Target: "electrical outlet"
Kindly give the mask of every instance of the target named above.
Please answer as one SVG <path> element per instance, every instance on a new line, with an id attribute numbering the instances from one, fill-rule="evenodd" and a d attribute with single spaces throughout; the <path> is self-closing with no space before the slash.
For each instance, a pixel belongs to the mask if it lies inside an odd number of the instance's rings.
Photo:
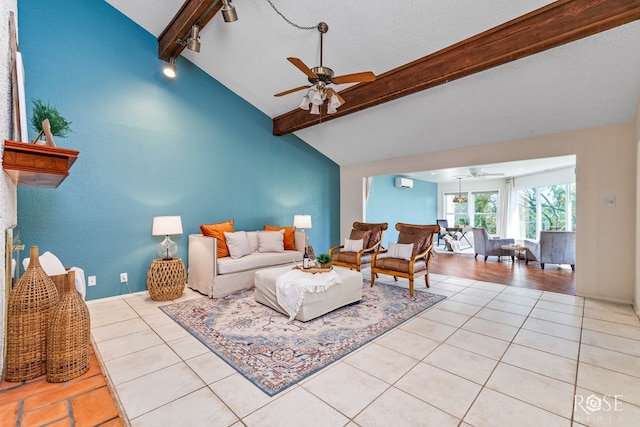
<path id="1" fill-rule="evenodd" d="M 121 283 L 125 283 L 128 282 L 128 276 L 126 272 L 120 274 L 120 279 Z"/>
<path id="2" fill-rule="evenodd" d="M 88 276 L 88 286 L 96 286 L 96 276 Z"/>

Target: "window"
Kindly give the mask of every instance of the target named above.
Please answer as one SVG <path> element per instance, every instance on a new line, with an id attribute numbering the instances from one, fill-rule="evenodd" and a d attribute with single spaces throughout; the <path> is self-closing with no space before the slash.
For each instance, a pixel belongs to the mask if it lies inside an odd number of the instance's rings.
<path id="1" fill-rule="evenodd" d="M 526 238 L 536 239 L 540 231 L 575 231 L 576 211 L 575 197 L 576 187 L 575 183 L 553 185 L 522 189 L 518 190 L 518 210 L 520 221 L 520 234 Z"/>
<path id="2" fill-rule="evenodd" d="M 490 234 L 495 234 L 497 229 L 498 195 L 496 190 L 491 192 L 475 192 L 470 194 L 466 192 L 462 192 L 463 196 L 467 197 L 468 202 L 464 203 L 453 203 L 453 200 L 459 193 L 444 193 L 445 216 L 451 226 L 456 225 L 472 225 L 476 227 L 483 227 L 487 229 Z"/>

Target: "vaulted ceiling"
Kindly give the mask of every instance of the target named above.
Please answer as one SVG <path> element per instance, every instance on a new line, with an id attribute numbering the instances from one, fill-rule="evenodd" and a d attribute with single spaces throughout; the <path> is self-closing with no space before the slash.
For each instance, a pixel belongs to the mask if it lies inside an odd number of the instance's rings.
<path id="1" fill-rule="evenodd" d="M 279 134 L 294 130 L 297 136 L 341 165 L 470 146 L 617 123 L 633 121 L 640 96 L 640 0 L 577 0 L 553 2 L 530 0 L 487 0 L 482 2 L 418 0 L 401 1 L 327 0 L 320 3 L 302 0 L 234 0 L 239 20 L 226 24 L 217 12 L 200 33 L 201 49 L 199 53 L 184 49 L 181 54 L 274 120 L 274 133 Z M 275 98 L 274 94 L 307 83 L 306 76 L 285 59 L 291 56 L 300 58 L 310 67 L 319 65 L 320 45 L 319 31 L 297 29 L 278 15 L 272 5 L 292 23 L 310 28 L 322 21 L 330 26 L 324 37 L 323 63 L 339 75 L 369 70 L 379 76 L 377 81 L 354 86 L 340 85 L 335 87 L 347 101 L 333 118 L 324 116 L 319 125 L 317 117 L 297 108 L 305 91 Z M 158 38 L 183 6 L 183 0 L 106 0 Z M 537 13 L 527 19 L 517 18 L 544 7 L 551 12 Z M 501 24 L 515 19 L 515 26 Z"/>

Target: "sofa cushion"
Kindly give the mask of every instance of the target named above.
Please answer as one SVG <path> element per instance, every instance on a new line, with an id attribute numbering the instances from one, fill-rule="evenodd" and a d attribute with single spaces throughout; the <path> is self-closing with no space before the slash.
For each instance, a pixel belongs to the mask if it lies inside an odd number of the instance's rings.
<path id="1" fill-rule="evenodd" d="M 250 251 L 254 252 L 258 251 L 259 246 L 258 239 L 258 232 L 256 231 L 248 231 L 250 232 L 246 232 L 247 238 L 249 243 Z"/>
<path id="2" fill-rule="evenodd" d="M 217 257 L 220 258 L 224 257 L 229 256 L 229 252 L 224 234 L 224 232 L 234 232 L 233 226 L 234 220 L 232 219 L 225 222 L 213 224 L 204 224 L 200 226 L 202 234 L 209 237 L 213 237 L 217 239 Z"/>
<path id="3" fill-rule="evenodd" d="M 412 259 L 415 244 L 413 243 L 406 244 L 396 243 L 390 243 L 388 250 L 385 256 L 391 258 L 396 258 L 406 260 L 408 261 Z"/>
<path id="4" fill-rule="evenodd" d="M 284 230 L 278 231 L 258 231 L 258 252 L 284 252 L 284 246 L 283 242 L 284 236 Z"/>
<path id="5" fill-rule="evenodd" d="M 280 253 L 274 252 L 253 252 L 249 255 L 241 258 L 235 259 L 228 257 L 218 259 L 217 267 L 217 271 L 219 275 L 229 274 L 261 268 L 266 268 L 279 265 L 288 264 L 293 268 L 293 262 L 302 262 L 303 253 L 296 251 L 285 251 Z"/>
<path id="6" fill-rule="evenodd" d="M 244 256 L 249 255 L 251 252 L 246 232 L 242 231 L 236 232 L 224 232 L 226 242 L 231 258 L 240 258 Z"/>
<path id="7" fill-rule="evenodd" d="M 294 226 L 274 226 L 264 224 L 264 231 L 275 231 L 284 230 L 284 250 L 297 250 L 295 244 L 295 240 L 294 236 L 296 227 Z"/>

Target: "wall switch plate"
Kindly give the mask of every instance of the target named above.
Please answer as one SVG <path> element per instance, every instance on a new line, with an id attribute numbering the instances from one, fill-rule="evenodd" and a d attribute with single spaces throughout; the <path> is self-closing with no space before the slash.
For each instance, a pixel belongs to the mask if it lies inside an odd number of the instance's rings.
<path id="1" fill-rule="evenodd" d="M 96 276 L 88 276 L 88 286 L 96 286 Z"/>
<path id="2" fill-rule="evenodd" d="M 127 273 L 121 273 L 120 276 L 120 281 L 121 283 L 125 283 L 128 282 L 128 277 Z"/>

